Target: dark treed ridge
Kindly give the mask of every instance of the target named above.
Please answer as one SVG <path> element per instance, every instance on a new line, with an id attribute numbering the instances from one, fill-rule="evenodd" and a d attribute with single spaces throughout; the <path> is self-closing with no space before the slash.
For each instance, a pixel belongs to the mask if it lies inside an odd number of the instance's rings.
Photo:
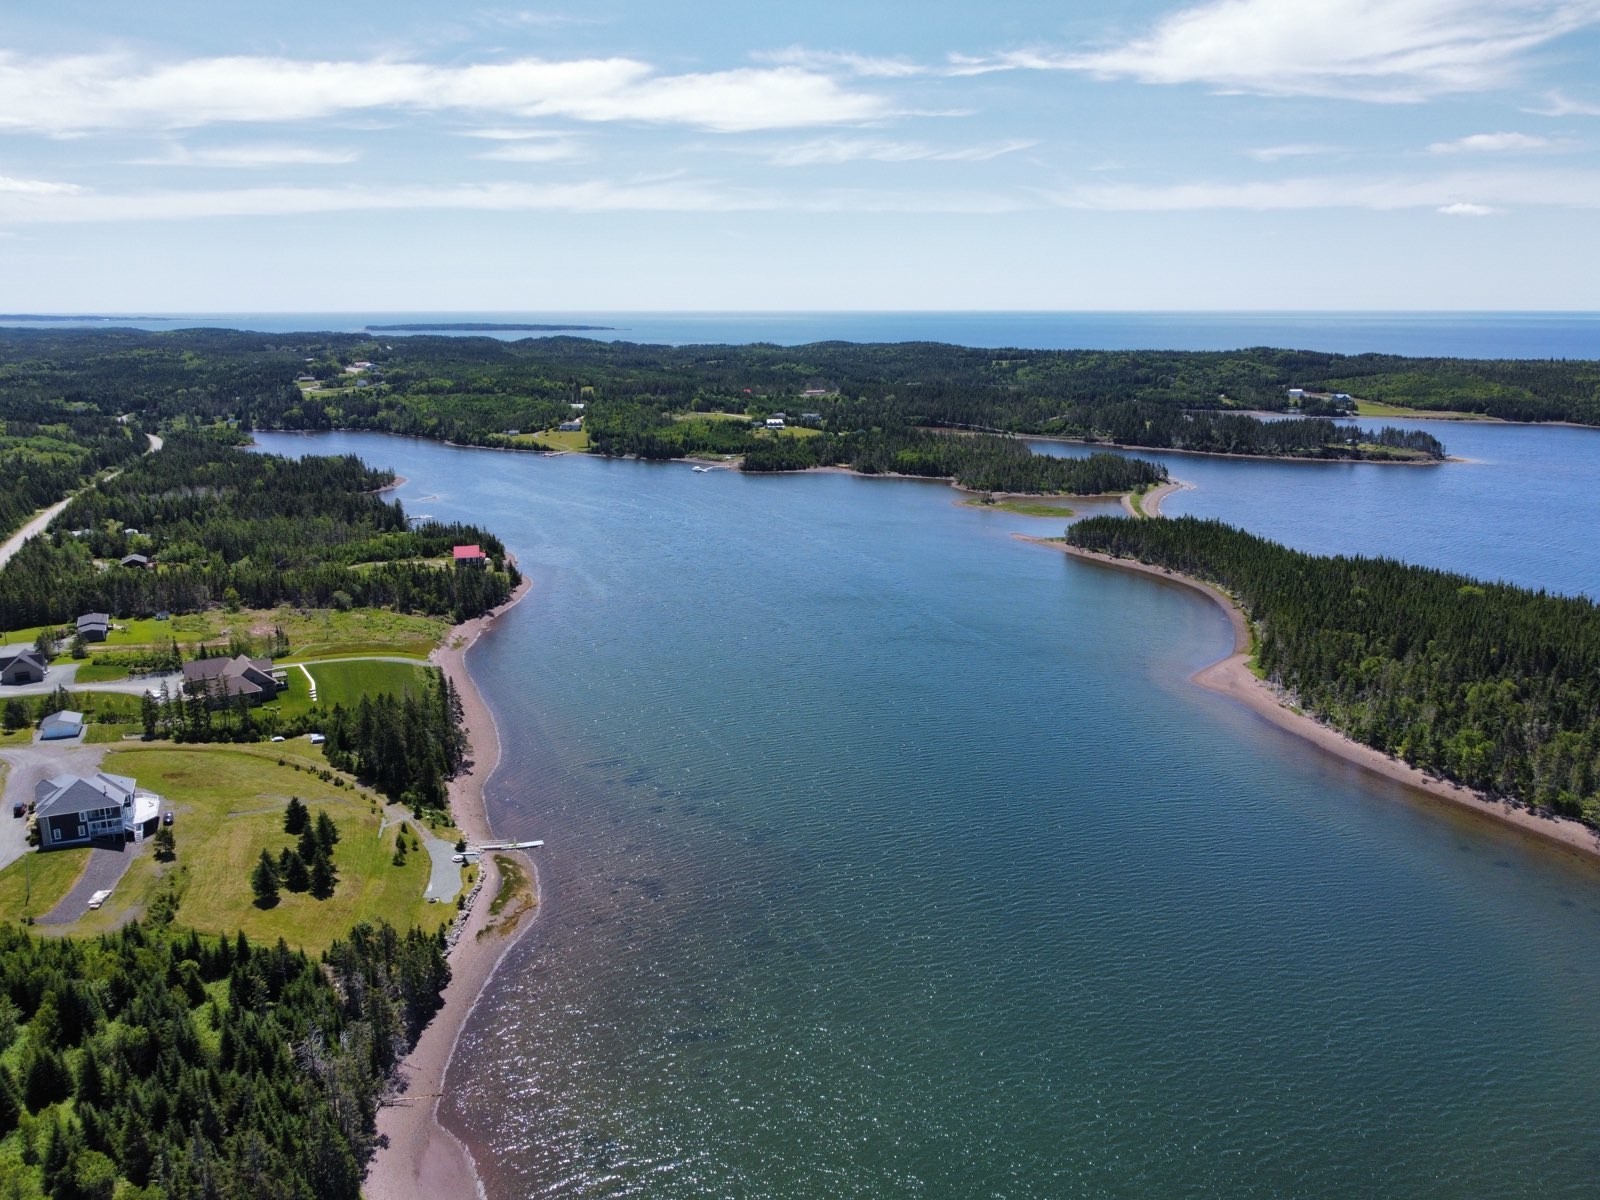
<path id="1" fill-rule="evenodd" d="M 1216 521 L 1188 518 L 1142 522 L 1101 516 L 1070 525 L 1065 540 L 1073 546 L 1149 563 L 1217 584 L 1234 595 L 1254 627 L 1258 666 L 1292 701 L 1346 735 L 1432 773 L 1476 789 L 1600 825 L 1600 608 L 1588 599 L 1557 596 L 1387 559 L 1306 555 Z"/>

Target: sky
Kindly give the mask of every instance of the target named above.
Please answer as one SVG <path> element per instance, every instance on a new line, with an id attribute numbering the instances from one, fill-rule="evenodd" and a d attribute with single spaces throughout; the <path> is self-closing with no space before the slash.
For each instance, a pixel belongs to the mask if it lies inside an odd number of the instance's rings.
<path id="1" fill-rule="evenodd" d="M 17 312 L 984 310 L 1600 310 L 1600 0 L 991 0 L 985 5 L 874 0 L 774 2 L 596 0 L 536 7 L 359 0 L 235 2 L 53 0 L 0 15 L 0 311 Z"/>

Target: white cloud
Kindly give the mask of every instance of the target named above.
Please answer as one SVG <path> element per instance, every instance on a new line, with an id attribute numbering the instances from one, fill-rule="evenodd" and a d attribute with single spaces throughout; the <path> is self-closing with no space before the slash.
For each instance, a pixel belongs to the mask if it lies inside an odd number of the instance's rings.
<path id="1" fill-rule="evenodd" d="M 632 121 L 685 124 L 726 132 L 860 122 L 892 115 L 884 98 L 844 88 L 831 77 L 798 67 L 750 68 L 693 74 L 659 75 L 647 63 L 625 58 L 552 61 L 528 58 L 500 63 L 442 67 L 395 61 L 303 61 L 257 57 L 209 58 L 146 67 L 112 55 L 84 55 L 36 61 L 0 52 L 0 129 L 66 135 L 92 130 L 175 129 L 231 122 L 292 122 L 381 110 L 420 112 L 465 111 L 528 119 L 559 116 L 584 121 Z"/>
<path id="2" fill-rule="evenodd" d="M 562 139 L 540 139 L 504 144 L 477 155 L 479 159 L 491 161 L 526 163 L 545 163 L 574 160 L 584 156 L 584 150 L 577 141 Z"/>
<path id="3" fill-rule="evenodd" d="M 486 212 L 726 212 L 749 211 L 991 213 L 1038 207 L 1038 203 L 1013 196 L 973 192 L 893 191 L 838 189 L 813 191 L 744 189 L 671 178 L 620 182 L 601 180 L 554 184 L 497 183 L 480 185 L 313 188 L 284 187 L 58 195 L 46 196 L 0 190 L 0 222 L 15 224 L 177 221 L 211 218 L 267 217 L 365 211 L 446 210 Z"/>
<path id="4" fill-rule="evenodd" d="M 1165 17 L 1147 34 L 1119 46 L 1083 54 L 1024 49 L 983 59 L 955 59 L 956 68 L 972 72 L 1003 69 L 1083 70 L 1104 78 L 1131 78 L 1150 84 L 1204 84 L 1226 91 L 1282 96 L 1331 96 L 1382 102 L 1415 101 L 1442 94 L 1480 91 L 1512 83 L 1526 53 L 1555 39 L 1600 22 L 1600 0 L 1208 0 Z"/>
<path id="5" fill-rule="evenodd" d="M 1539 115 L 1554 117 L 1577 116 L 1600 116 L 1600 104 L 1588 103 L 1571 99 L 1561 93 L 1553 91 L 1548 93 L 1545 107 L 1526 110 Z"/>
<path id="6" fill-rule="evenodd" d="M 1463 153 L 1489 153 L 1527 151 L 1548 148 L 1552 143 L 1545 137 L 1512 132 L 1500 132 L 1470 135 L 1451 141 L 1434 143 L 1428 146 L 1429 153 L 1440 154 Z"/>
<path id="7" fill-rule="evenodd" d="M 85 189 L 75 184 L 0 176 L 0 194 L 27 196 L 60 196 L 82 193 Z"/>
<path id="8" fill-rule="evenodd" d="M 275 166 L 312 165 L 342 165 L 357 161 L 359 153 L 349 150 L 326 150 L 309 147 L 274 144 L 252 144 L 195 149 L 173 144 L 162 155 L 129 161 L 134 165 L 213 167 L 254 169 Z"/>
<path id="9" fill-rule="evenodd" d="M 1478 217 L 1493 215 L 1500 211 L 1492 207 L 1478 204 L 1462 202 L 1457 202 L 1441 206 L 1436 210 L 1443 215 Z"/>
<path id="10" fill-rule="evenodd" d="M 1444 208 L 1461 203 L 1460 196 L 1473 195 L 1479 202 L 1468 207 L 1547 207 L 1600 208 L 1600 171 L 1496 172 L 1483 171 L 1419 178 L 1376 178 L 1302 177 L 1274 181 L 1222 182 L 1205 181 L 1175 184 L 1097 184 L 1066 188 L 1048 194 L 1051 201 L 1063 207 L 1104 211 L 1145 212 L 1175 212 L 1205 210 L 1294 211 L 1345 209 L 1380 211 Z"/>
<path id="11" fill-rule="evenodd" d="M 825 71 L 843 69 L 859 76 L 881 78 L 904 78 L 928 73 L 928 68 L 905 59 L 863 55 L 849 52 L 812 51 L 798 46 L 780 50 L 761 52 L 753 56 L 758 61 L 780 65 Z"/>
<path id="12" fill-rule="evenodd" d="M 989 160 L 1035 146 L 1037 142 L 1029 140 L 1012 140 L 982 145 L 952 148 L 938 148 L 921 142 L 880 139 L 835 137 L 817 139 L 781 148 L 771 154 L 770 161 L 779 166 L 838 164 L 857 161 L 906 162 L 927 160 L 934 161 L 975 162 Z"/>
<path id="13" fill-rule="evenodd" d="M 1266 163 L 1276 162 L 1288 158 L 1321 156 L 1338 152 L 1337 148 L 1321 144 L 1301 143 L 1255 148 L 1244 151 L 1247 156 L 1259 162 Z"/>

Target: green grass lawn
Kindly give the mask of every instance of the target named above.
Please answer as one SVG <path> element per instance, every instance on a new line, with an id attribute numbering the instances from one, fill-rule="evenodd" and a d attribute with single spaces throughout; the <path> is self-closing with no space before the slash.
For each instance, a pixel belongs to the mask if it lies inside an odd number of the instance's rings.
<path id="1" fill-rule="evenodd" d="M 1073 516 L 1074 510 L 1064 504 L 1054 504 L 1037 501 L 1030 501 L 1011 499 L 988 501 L 980 497 L 968 498 L 964 503 L 973 507 L 1035 517 L 1058 518 Z"/>
<path id="2" fill-rule="evenodd" d="M 42 854 L 31 850 L 21 859 L 0 871 L 0 920 L 15 922 L 29 915 L 37 917 L 49 912 L 71 889 L 86 865 L 90 852 L 89 848 L 77 848 Z M 15 820 L 6 812 L 3 819 Z"/>
<path id="3" fill-rule="evenodd" d="M 1495 419 L 1483 415 L 1460 411 L 1415 409 L 1376 401 L 1358 400 L 1356 412 L 1357 417 L 1403 418 L 1422 419 L 1488 421 Z"/>
<path id="4" fill-rule="evenodd" d="M 366 660 L 312 664 L 308 667 L 317 682 L 319 703 L 326 707 L 342 704 L 348 707 L 358 702 L 363 694 L 420 694 L 427 676 L 426 669 L 420 665 Z M 294 672 L 304 684 L 303 674 L 296 668 Z"/>
<path id="5" fill-rule="evenodd" d="M 230 933 L 242 928 L 251 939 L 284 939 L 313 953 L 320 952 L 357 922 L 382 918 L 402 929 L 414 924 L 433 929 L 451 917 L 454 908 L 426 904 L 422 896 L 428 880 L 428 855 L 409 855 L 404 866 L 393 867 L 394 830 L 379 836 L 378 798 L 351 786 L 339 787 L 318 777 L 315 766 L 276 765 L 283 744 L 254 748 L 174 747 L 164 743 L 109 752 L 101 769 L 134 776 L 141 786 L 162 794 L 176 814 L 177 861 L 160 864 L 149 847 L 141 852 L 105 907 L 62 931 L 87 935 L 113 929 L 145 907 L 170 878 L 182 888 L 177 923 L 208 933 Z M 290 796 L 298 795 L 314 812 L 325 808 L 342 835 L 333 855 L 340 879 L 333 897 L 325 901 L 284 891 L 277 907 L 262 911 L 254 903 L 248 876 L 264 847 L 274 855 L 296 841 L 282 831 L 283 812 Z M 10 894 L 12 869 L 0 874 L 0 906 Z M 42 863 L 75 852 L 35 856 Z"/>
<path id="6" fill-rule="evenodd" d="M 522 434 L 512 437 L 511 441 L 518 445 L 548 450 L 581 452 L 589 450 L 590 442 L 587 432 L 583 430 L 569 431 L 552 430 L 533 434 Z"/>
<path id="7" fill-rule="evenodd" d="M 273 610 L 212 610 L 175 616 L 166 622 L 152 619 L 118 620 L 107 641 L 90 645 L 90 653 L 166 646 L 175 639 L 181 647 L 223 640 L 235 635 L 262 641 L 277 627 L 282 628 L 290 640 L 291 658 L 371 654 L 414 654 L 422 658 L 439 642 L 450 623 L 444 618 L 412 615 L 376 609 L 330 610 L 301 610 L 286 606 Z M 33 645 L 41 627 L 27 627 L 0 633 L 0 643 Z M 87 682 L 124 676 L 92 674 L 83 679 Z M 64 654 L 55 660 L 59 664 L 70 663 L 71 659 Z M 90 672 L 112 669 L 85 665 Z"/>

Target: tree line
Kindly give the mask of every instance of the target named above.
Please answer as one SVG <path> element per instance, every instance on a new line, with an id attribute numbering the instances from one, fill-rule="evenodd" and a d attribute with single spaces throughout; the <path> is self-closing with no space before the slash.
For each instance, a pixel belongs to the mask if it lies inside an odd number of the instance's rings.
<path id="1" fill-rule="evenodd" d="M 1527 805 L 1600 825 L 1600 607 L 1586 598 L 1558 596 L 1381 558 L 1309 556 L 1216 521 L 1185 517 L 1155 522 L 1092 517 L 1069 526 L 1065 541 L 1075 546 L 1150 563 L 1215 583 L 1236 597 L 1255 631 L 1257 663 L 1266 677 L 1296 704 L 1350 737 L 1443 778 Z"/>
<path id="2" fill-rule="evenodd" d="M 336 706 L 322 723 L 327 761 L 388 797 L 414 809 L 447 807 L 447 784 L 464 765 L 468 748 L 461 701 L 449 678 L 433 667 L 420 695 L 365 694 L 354 707 Z"/>
<path id="3" fill-rule="evenodd" d="M 397 1063 L 438 1008 L 450 974 L 442 936 L 362 924 L 316 960 L 283 944 L 259 946 L 242 935 L 214 939 L 147 922 L 93 940 L 37 939 L 20 929 L 0 927 L 0 1132 L 8 1135 L 0 1146 L 0 1193 L 14 1200 L 211 1200 L 357 1200 L 365 1163 L 374 1148 L 376 1108 Z"/>
<path id="4" fill-rule="evenodd" d="M 12 625 L 58 624 L 91 610 L 123 615 L 192 611 L 223 602 L 265 608 L 284 603 L 307 607 L 385 607 L 466 619 L 505 602 L 519 577 L 497 537 L 475 526 L 427 522 L 412 528 L 400 504 L 376 494 L 394 475 L 368 467 L 353 456 L 292 458 L 248 452 L 200 434 L 173 434 L 160 454 L 148 455 L 76 497 L 46 535 L 29 540 L 0 575 L 0 608 Z M 441 566 L 457 543 L 478 543 L 492 559 L 487 569 Z M 153 561 L 147 569 L 119 566 L 123 558 L 136 552 Z"/>

